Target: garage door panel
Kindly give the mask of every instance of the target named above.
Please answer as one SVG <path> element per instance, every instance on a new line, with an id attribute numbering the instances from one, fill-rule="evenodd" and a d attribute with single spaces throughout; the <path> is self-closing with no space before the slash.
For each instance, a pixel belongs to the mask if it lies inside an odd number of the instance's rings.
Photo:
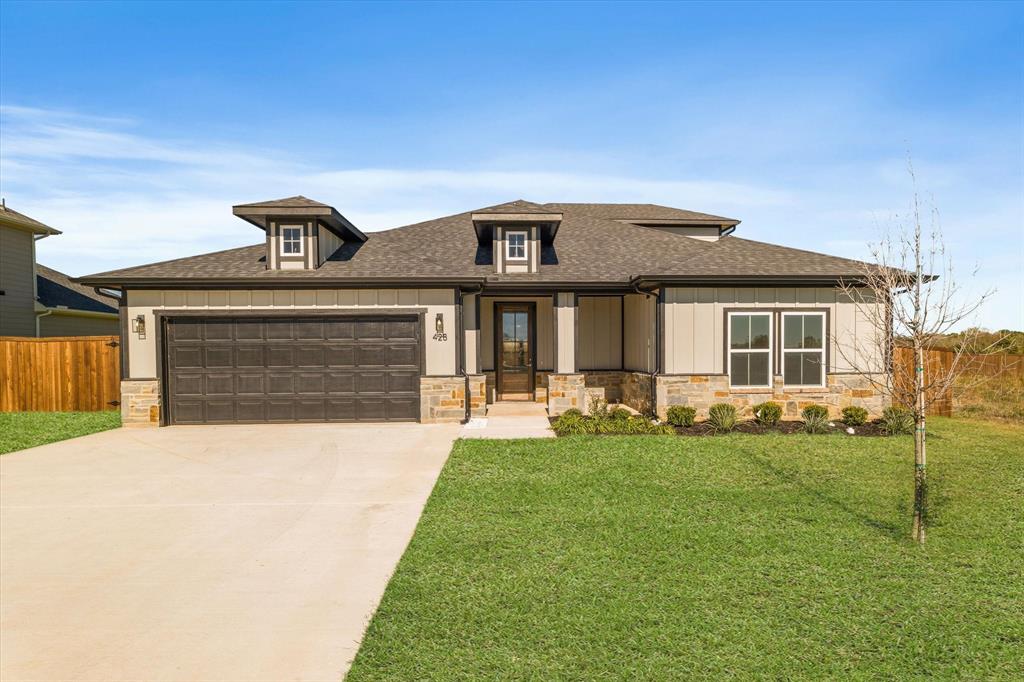
<path id="1" fill-rule="evenodd" d="M 207 346 L 204 350 L 204 367 L 207 369 L 215 369 L 232 368 L 234 365 L 234 355 L 233 348 L 227 344 L 223 346 Z"/>
<path id="2" fill-rule="evenodd" d="M 168 413 L 171 423 L 229 423 L 416 420 L 419 416 L 419 387 L 422 353 L 418 318 L 397 318 L 384 315 L 348 318 L 215 317 L 169 319 L 167 333 Z"/>
<path id="3" fill-rule="evenodd" d="M 205 374 L 205 394 L 209 396 L 231 396 L 236 393 L 235 389 L 234 374 Z"/>
<path id="4" fill-rule="evenodd" d="M 360 367 L 382 367 L 386 365 L 386 347 L 382 345 L 364 345 L 356 347 L 356 364 Z"/>
<path id="5" fill-rule="evenodd" d="M 326 347 L 325 352 L 325 358 L 326 366 L 331 367 L 351 367 L 355 365 L 355 354 L 356 348 L 352 345 L 331 345 Z"/>
<path id="6" fill-rule="evenodd" d="M 199 396 L 203 395 L 203 379 L 204 375 L 199 373 L 183 373 L 175 375 L 170 387 L 174 396 Z"/>
<path id="7" fill-rule="evenodd" d="M 290 373 L 267 373 L 267 394 L 295 395 L 295 391 L 294 376 Z"/>
<path id="8" fill-rule="evenodd" d="M 238 373 L 236 381 L 236 385 L 237 393 L 241 395 L 261 395 L 265 393 L 266 387 L 265 375 L 261 373 Z"/>
<path id="9" fill-rule="evenodd" d="M 411 371 L 404 372 L 400 371 L 390 371 L 387 375 L 387 384 L 386 388 L 389 393 L 414 393 L 418 392 L 419 382 L 419 377 L 418 373 Z"/>
<path id="10" fill-rule="evenodd" d="M 267 367 L 283 367 L 290 368 L 295 366 L 295 359 L 292 347 L 282 346 L 270 346 L 267 350 Z"/>
<path id="11" fill-rule="evenodd" d="M 386 365 L 390 367 L 412 367 L 418 365 L 418 358 L 419 350 L 417 346 L 411 344 L 389 345 L 386 350 Z"/>
<path id="12" fill-rule="evenodd" d="M 238 345 L 234 347 L 234 365 L 238 368 L 263 368 L 266 364 L 264 349 L 262 346 L 242 345 Z"/>

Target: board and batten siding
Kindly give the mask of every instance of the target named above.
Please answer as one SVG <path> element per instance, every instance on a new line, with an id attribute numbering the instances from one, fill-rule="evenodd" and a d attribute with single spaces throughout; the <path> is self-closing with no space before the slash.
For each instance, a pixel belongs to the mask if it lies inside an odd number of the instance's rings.
<path id="1" fill-rule="evenodd" d="M 578 333 L 579 345 L 577 357 L 579 371 L 587 370 L 622 369 L 623 359 L 622 296 L 580 296 L 578 300 L 579 310 Z"/>
<path id="2" fill-rule="evenodd" d="M 480 302 L 480 345 L 481 371 L 491 371 L 495 370 L 494 357 L 494 303 L 501 302 L 536 303 L 536 370 L 549 371 L 554 368 L 553 345 L 553 301 L 551 296 L 531 297 L 502 297 L 482 296 Z"/>
<path id="3" fill-rule="evenodd" d="M 295 310 L 297 314 L 312 310 L 364 311 L 370 314 L 385 313 L 391 308 L 421 309 L 426 313 L 424 338 L 427 375 L 450 376 L 457 374 L 456 357 L 457 338 L 454 292 L 450 289 L 302 289 L 298 290 L 129 290 L 127 294 L 127 313 L 129 321 L 142 314 L 146 321 L 146 337 L 142 340 L 128 329 L 129 357 L 129 379 L 147 379 L 157 377 L 156 323 L 154 311 L 200 311 L 215 315 L 220 312 L 250 311 L 254 314 Z M 435 321 L 437 313 L 442 313 L 447 340 L 434 340 Z"/>
<path id="4" fill-rule="evenodd" d="M 655 348 L 655 318 L 657 307 L 656 297 L 637 294 L 630 294 L 623 297 L 624 328 L 623 332 L 624 348 L 623 358 L 625 370 L 649 372 L 654 370 Z"/>
<path id="5" fill-rule="evenodd" d="M 680 287 L 664 289 L 664 318 L 665 366 L 662 371 L 667 374 L 721 374 L 725 373 L 726 314 L 728 310 L 763 309 L 767 310 L 808 309 L 827 311 L 829 322 L 829 373 L 853 371 L 848 360 L 856 352 L 861 365 L 873 364 L 877 371 L 884 371 L 881 359 L 876 357 L 874 364 L 862 360 L 876 354 L 878 333 L 855 302 L 835 288 L 810 288 Z M 837 339 L 845 347 L 841 354 L 837 345 Z"/>
<path id="6" fill-rule="evenodd" d="M 0 226 L 0 288 L 5 292 L 0 298 L 0 336 L 36 337 L 35 303 L 36 295 L 34 263 L 34 236 L 31 232 Z"/>

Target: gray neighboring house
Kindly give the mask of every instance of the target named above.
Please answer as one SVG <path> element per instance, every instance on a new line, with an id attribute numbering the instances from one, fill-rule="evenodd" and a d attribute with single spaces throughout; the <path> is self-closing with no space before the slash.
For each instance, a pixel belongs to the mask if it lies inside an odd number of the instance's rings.
<path id="1" fill-rule="evenodd" d="M 62 233 L 5 205 L 0 202 L 0 336 L 37 337 L 60 336 L 115 335 L 119 333 L 119 317 L 116 299 L 102 296 L 92 289 L 73 282 L 68 276 L 37 263 L 35 244 L 37 240 Z"/>
<path id="2" fill-rule="evenodd" d="M 806 403 L 826 404 L 834 414 L 847 405 L 860 405 L 877 415 L 886 403 L 844 359 L 877 348 L 878 334 L 836 284 L 857 280 L 861 262 L 736 237 L 739 220 L 652 204 L 535 203 L 518 200 L 381 232 L 364 233 L 331 206 L 300 196 L 235 206 L 232 212 L 264 233 L 260 244 L 80 277 L 81 284 L 122 290 L 122 410 L 125 421 L 169 424 L 352 421 L 457 421 L 484 414 L 489 403 L 512 400 L 537 401 L 555 415 L 599 398 L 663 416 L 670 405 L 691 404 L 703 415 L 714 402 L 731 402 L 748 414 L 755 403 L 776 399 L 793 418 Z M 887 365 L 877 352 L 867 356 L 882 375 Z"/>

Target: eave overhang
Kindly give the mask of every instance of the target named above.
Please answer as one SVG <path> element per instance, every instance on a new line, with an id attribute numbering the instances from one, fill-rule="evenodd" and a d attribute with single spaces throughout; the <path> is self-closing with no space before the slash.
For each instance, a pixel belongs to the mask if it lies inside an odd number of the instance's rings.
<path id="1" fill-rule="evenodd" d="M 231 209 L 234 215 L 266 231 L 270 222 L 275 219 L 299 218 L 304 219 L 314 219 L 322 224 L 343 240 L 363 242 L 367 241 L 367 236 L 335 209 L 329 206 L 310 206 L 236 205 Z"/>

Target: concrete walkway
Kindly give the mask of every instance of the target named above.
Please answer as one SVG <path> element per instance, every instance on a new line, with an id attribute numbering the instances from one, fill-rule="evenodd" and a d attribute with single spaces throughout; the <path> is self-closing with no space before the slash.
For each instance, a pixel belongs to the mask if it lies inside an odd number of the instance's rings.
<path id="1" fill-rule="evenodd" d="M 464 426 L 461 438 L 495 439 L 526 438 L 549 438 L 555 436 L 551 430 L 545 405 L 531 402 L 501 402 L 488 405 L 486 417 L 472 420 Z"/>
<path id="2" fill-rule="evenodd" d="M 0 680 L 101 680 L 338 681 L 345 673 L 390 576 L 411 537 L 424 504 L 460 430 L 460 425 L 384 425 L 360 426 L 318 424 L 120 429 L 1 456 L 0 466 Z"/>

